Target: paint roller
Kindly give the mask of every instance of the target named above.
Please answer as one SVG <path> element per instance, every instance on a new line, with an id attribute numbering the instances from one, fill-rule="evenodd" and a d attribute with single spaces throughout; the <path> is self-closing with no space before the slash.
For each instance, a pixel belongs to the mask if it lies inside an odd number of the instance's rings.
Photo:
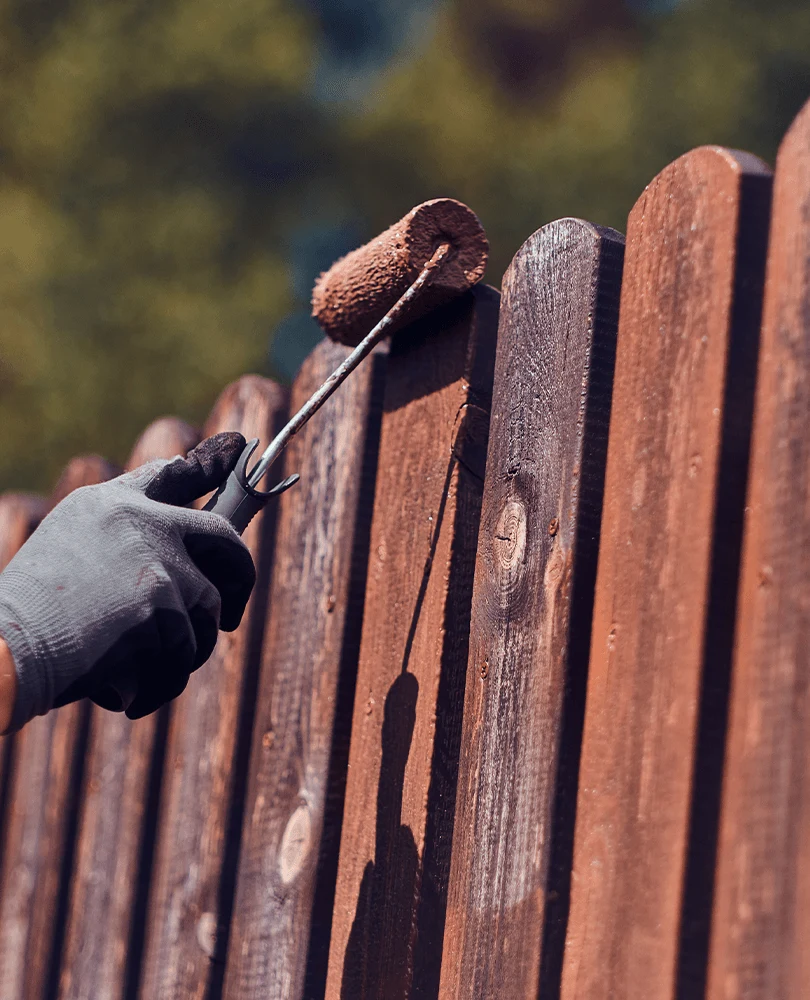
<path id="1" fill-rule="evenodd" d="M 299 475 L 291 475 L 267 492 L 257 489 L 262 479 L 292 438 L 384 338 L 466 291 L 483 278 L 488 254 L 488 241 L 479 219 L 467 206 L 453 199 L 441 198 L 422 203 L 376 238 L 341 259 L 317 279 L 313 292 L 312 313 L 329 338 L 355 348 L 279 432 L 249 472 L 248 466 L 259 442 L 257 438 L 248 442 L 233 471 L 204 508 L 226 517 L 241 534 L 259 510 L 298 481 Z"/>

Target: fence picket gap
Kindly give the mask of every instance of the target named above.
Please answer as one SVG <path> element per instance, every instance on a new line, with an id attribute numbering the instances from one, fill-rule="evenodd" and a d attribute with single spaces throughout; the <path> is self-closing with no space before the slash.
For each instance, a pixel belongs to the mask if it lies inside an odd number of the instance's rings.
<path id="1" fill-rule="evenodd" d="M 810 996 L 808 857 L 808 753 L 810 730 L 806 691 L 810 670 L 810 637 L 805 609 L 810 588 L 810 527 L 808 523 L 810 390 L 810 104 L 806 106 L 783 142 L 777 162 L 759 371 L 731 704 L 708 996 L 712 1000 L 764 1000 Z"/>
<path id="2" fill-rule="evenodd" d="M 727 684 L 729 671 L 770 190 L 768 169 L 752 156 L 707 146 L 679 158 L 650 183 L 629 217 L 577 809 L 570 912 L 561 993 L 563 1000 L 616 996 L 628 1000 L 659 1000 L 699 996 L 705 967 Z"/>
<path id="3" fill-rule="evenodd" d="M 539 229 L 521 248 L 504 276 L 489 446 L 473 597 L 461 757 L 440 997 L 448 998 L 535 998 L 541 978 L 558 984 L 567 909 L 577 771 L 585 691 L 624 242 L 621 234 L 568 218 Z"/>

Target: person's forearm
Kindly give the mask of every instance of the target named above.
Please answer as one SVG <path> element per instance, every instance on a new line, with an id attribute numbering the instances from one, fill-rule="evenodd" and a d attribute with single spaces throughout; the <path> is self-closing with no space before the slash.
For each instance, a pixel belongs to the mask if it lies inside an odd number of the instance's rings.
<path id="1" fill-rule="evenodd" d="M 14 661 L 6 643 L 0 636 L 0 733 L 5 732 L 11 722 L 17 691 L 17 679 Z"/>

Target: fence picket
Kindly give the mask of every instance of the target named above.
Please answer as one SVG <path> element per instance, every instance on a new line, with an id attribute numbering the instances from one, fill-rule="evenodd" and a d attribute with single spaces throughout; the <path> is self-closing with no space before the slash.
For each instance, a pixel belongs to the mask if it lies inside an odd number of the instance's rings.
<path id="1" fill-rule="evenodd" d="M 570 910 L 561 995 L 564 1000 L 617 996 L 627 1000 L 670 1000 L 677 995 L 699 996 L 704 974 L 727 690 L 770 192 L 770 173 L 755 157 L 706 146 L 679 158 L 650 184 L 630 214 L 622 297 L 578 798 Z"/>
<path id="2" fill-rule="evenodd" d="M 758 383 L 732 694 L 708 996 L 712 1000 L 797 998 L 810 995 L 808 859 L 808 753 L 810 730 L 806 691 L 810 672 L 810 638 L 806 610 L 810 584 L 810 528 L 808 524 L 810 385 L 810 103 L 785 138 L 777 162 Z"/>
<path id="3" fill-rule="evenodd" d="M 285 474 L 301 473 L 301 483 L 282 498 L 252 747 L 245 829 L 224 995 L 240 1000 L 282 995 L 292 1000 L 323 993 L 332 909 L 354 684 L 356 674 L 379 430 L 384 354 L 374 354 L 294 441 L 286 453 Z M 305 362 L 293 385 L 291 409 L 297 409 L 350 352 L 348 348 L 323 340 Z"/>
<path id="4" fill-rule="evenodd" d="M 585 693 L 624 241 L 620 234 L 568 218 L 540 229 L 521 248 L 504 276 L 489 446 L 474 587 L 457 805 L 440 996 L 448 998 L 534 998 L 545 981 L 558 983 L 567 912 L 577 771 Z"/>
<path id="5" fill-rule="evenodd" d="M 464 299 L 415 324 L 394 339 L 388 362 L 368 574 L 326 992 L 327 999 L 384 997 L 392 999 L 435 993 L 438 987 L 467 654 L 470 601 L 486 452 L 499 296 L 492 289 L 480 287 Z"/>

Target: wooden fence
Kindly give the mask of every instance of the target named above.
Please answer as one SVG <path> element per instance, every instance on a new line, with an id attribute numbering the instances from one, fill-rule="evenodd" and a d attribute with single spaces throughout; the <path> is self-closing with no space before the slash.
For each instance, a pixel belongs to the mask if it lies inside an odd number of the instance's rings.
<path id="1" fill-rule="evenodd" d="M 518 250 L 498 292 L 485 286 L 419 322 L 374 355 L 287 450 L 282 469 L 303 479 L 245 533 L 260 577 L 247 614 L 177 701 L 136 724 L 82 702 L 38 719 L 0 745 L 0 996 L 5 1000 L 259 1000 L 489 1000 L 801 1000 L 810 991 L 810 498 L 810 104 L 784 139 L 775 175 L 749 155 L 709 146 L 682 156 L 651 182 L 630 214 L 627 237 L 569 218 L 543 227 Z M 266 440 L 348 351 L 325 340 L 309 355 L 289 394 L 266 379 L 248 375 L 225 389 L 201 434 L 229 427 Z M 50 506 L 73 488 L 117 474 L 106 462 L 92 457 L 73 460 L 49 501 L 17 493 L 0 497 L 0 561 L 4 565 Z M 144 431 L 127 464 L 186 451 L 201 435 L 177 419 L 163 419 Z"/>

